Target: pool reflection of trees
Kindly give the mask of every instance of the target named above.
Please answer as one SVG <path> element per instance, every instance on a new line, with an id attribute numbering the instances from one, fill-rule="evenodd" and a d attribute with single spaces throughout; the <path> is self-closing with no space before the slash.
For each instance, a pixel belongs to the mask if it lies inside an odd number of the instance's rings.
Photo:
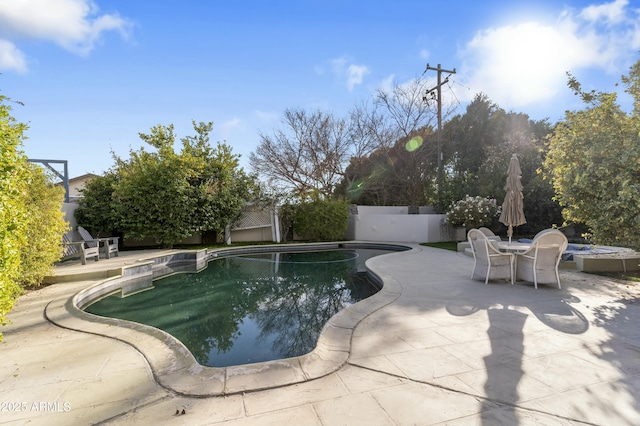
<path id="1" fill-rule="evenodd" d="M 109 297 L 85 309 L 95 314 L 126 319 L 154 326 L 170 333 L 188 347 L 198 362 L 204 365 L 216 366 L 215 355 L 229 352 L 241 333 L 240 326 L 247 317 L 257 324 L 257 345 L 270 346 L 260 350 L 270 352 L 269 359 L 277 359 L 301 355 L 312 351 L 322 328 L 332 316 L 345 307 L 373 294 L 378 290 L 361 274 L 357 274 L 354 251 L 326 251 L 318 258 L 319 253 L 288 253 L 230 257 L 212 261 L 205 270 L 197 274 L 180 274 L 158 280 L 154 289 L 124 298 Z M 267 360 L 252 358 L 250 362 Z"/>

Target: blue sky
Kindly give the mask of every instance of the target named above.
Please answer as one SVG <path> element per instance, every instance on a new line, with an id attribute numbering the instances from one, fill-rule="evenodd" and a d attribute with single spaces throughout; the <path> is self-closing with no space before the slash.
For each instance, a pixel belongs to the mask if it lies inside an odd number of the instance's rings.
<path id="1" fill-rule="evenodd" d="M 370 100 L 377 89 L 407 82 L 423 74 L 427 64 L 456 70 L 448 86 L 449 101 L 461 114 L 469 101 L 480 91 L 507 111 L 523 112 L 535 119 L 549 118 L 552 123 L 562 119 L 565 111 L 583 107 L 566 86 L 566 71 L 573 73 L 586 88 L 607 91 L 621 90 L 614 85 L 640 57 L 640 4 L 629 0 L 601 1 L 470 1 L 358 0 L 238 1 L 234 2 L 179 0 L 134 1 L 114 0 L 0 0 L 0 93 L 25 105 L 12 104 L 14 118 L 30 125 L 24 147 L 29 158 L 68 160 L 70 177 L 91 173 L 101 174 L 113 164 L 111 152 L 126 158 L 130 148 L 137 149 L 143 144 L 137 133 L 149 133 L 151 126 L 174 124 L 177 137 L 194 134 L 190 120 L 215 122 L 211 141 L 225 141 L 242 157 L 241 164 L 248 169 L 248 157 L 259 141 L 259 132 L 271 134 L 287 108 L 320 109 L 343 117 L 355 104 Z M 423 77 L 436 79 L 436 73 L 430 70 Z M 629 105 L 628 99 L 621 95 L 621 104 Z"/>

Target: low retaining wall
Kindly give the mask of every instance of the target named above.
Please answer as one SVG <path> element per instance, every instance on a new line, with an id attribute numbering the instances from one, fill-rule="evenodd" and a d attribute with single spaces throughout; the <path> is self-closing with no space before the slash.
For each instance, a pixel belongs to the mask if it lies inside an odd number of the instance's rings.
<path id="1" fill-rule="evenodd" d="M 631 272 L 640 271 L 640 253 L 622 251 L 622 252 L 610 254 L 604 254 L 584 255 L 574 254 L 574 258 L 577 270 L 585 272 Z"/>
<path id="2" fill-rule="evenodd" d="M 355 214 L 349 217 L 346 238 L 350 240 L 367 241 L 408 242 L 415 243 L 453 241 L 455 237 L 455 230 L 444 222 L 445 215 L 433 214 Z"/>

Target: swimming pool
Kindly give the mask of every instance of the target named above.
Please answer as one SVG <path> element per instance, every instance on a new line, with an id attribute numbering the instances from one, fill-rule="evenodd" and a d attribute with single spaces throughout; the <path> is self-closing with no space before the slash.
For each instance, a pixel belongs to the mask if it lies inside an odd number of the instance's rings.
<path id="1" fill-rule="evenodd" d="M 171 334 L 185 345 L 201 365 L 212 367 L 224 367 L 300 356 L 313 350 L 323 327 L 331 317 L 341 310 L 376 293 L 380 287 L 368 277 L 364 263 L 367 259 L 393 250 L 361 248 L 304 252 L 273 252 L 221 257 L 210 261 L 206 269 L 194 274 L 176 274 L 153 281 L 152 289 L 124 297 L 116 293 L 86 306 L 84 310 L 95 315 L 123 319 L 152 326 Z"/>
<path id="2" fill-rule="evenodd" d="M 203 397 L 229 395 L 295 384 L 323 377 L 340 369 L 349 359 L 353 334 L 358 324 L 366 317 L 397 300 L 402 294 L 402 286 L 394 277 L 386 274 L 383 266 L 397 258 L 411 257 L 423 249 L 417 245 L 380 242 L 357 242 L 338 242 L 244 246 L 197 250 L 164 250 L 144 256 L 123 256 L 112 266 L 98 270 L 99 274 L 82 277 L 89 280 L 70 298 L 66 296 L 52 300 L 45 308 L 44 315 L 49 322 L 65 329 L 102 336 L 132 347 L 144 358 L 157 384 L 175 394 Z M 342 248 L 353 249 L 376 249 L 389 250 L 390 254 L 374 257 L 365 263 L 360 256 L 356 262 L 358 272 L 366 271 L 384 286 L 377 293 L 336 313 L 324 326 L 312 351 L 301 356 L 226 367 L 209 367 L 201 365 L 183 343 L 171 335 L 157 328 L 125 320 L 94 315 L 84 311 L 85 307 L 111 294 L 131 295 L 152 286 L 155 279 L 181 272 L 196 272 L 202 270 L 210 259 L 265 252 L 333 250 Z"/>

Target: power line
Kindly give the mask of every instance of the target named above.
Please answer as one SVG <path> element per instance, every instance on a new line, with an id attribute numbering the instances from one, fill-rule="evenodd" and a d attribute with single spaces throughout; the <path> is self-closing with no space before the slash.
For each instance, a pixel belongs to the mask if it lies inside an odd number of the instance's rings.
<path id="1" fill-rule="evenodd" d="M 460 101 L 456 95 L 455 92 L 451 86 L 451 84 L 447 84 L 448 88 L 450 89 L 451 93 L 453 96 L 457 104 L 457 106 L 461 106 L 462 105 Z M 455 84 L 455 81 L 454 82 Z"/>

